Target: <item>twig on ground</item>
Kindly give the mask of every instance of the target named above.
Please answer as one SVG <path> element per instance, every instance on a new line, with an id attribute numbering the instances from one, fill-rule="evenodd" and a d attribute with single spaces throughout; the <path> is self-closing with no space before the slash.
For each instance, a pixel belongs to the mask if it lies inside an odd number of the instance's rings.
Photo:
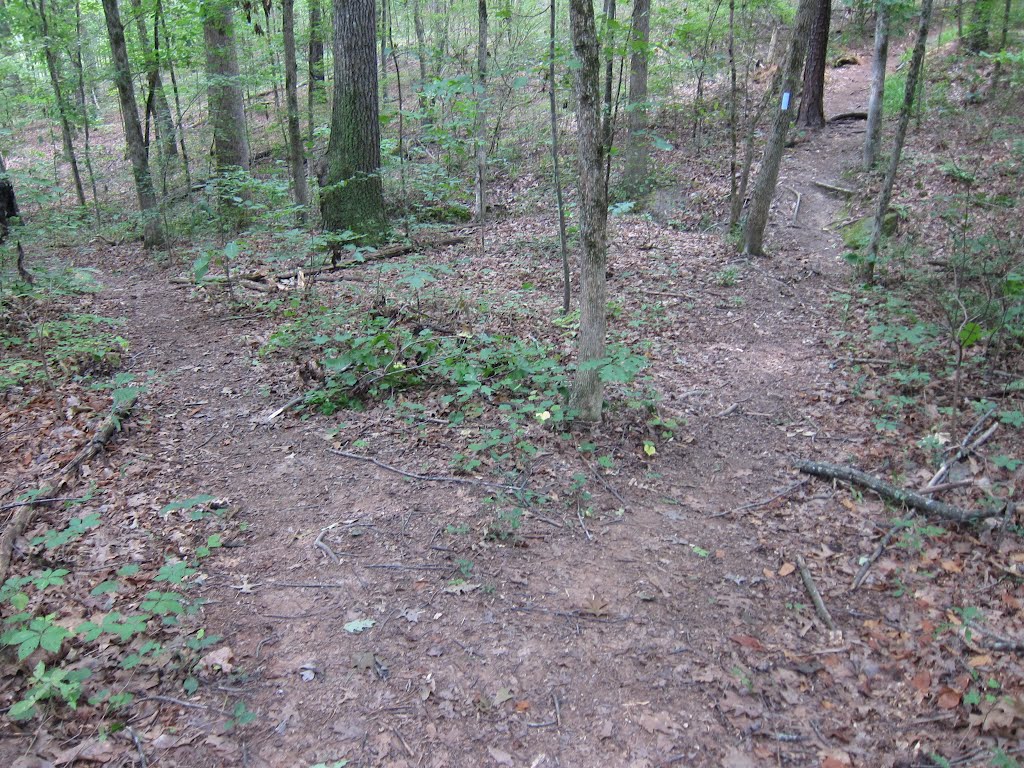
<path id="1" fill-rule="evenodd" d="M 898 488 L 881 479 L 852 468 L 825 463 L 797 460 L 793 465 L 802 472 L 819 477 L 838 480 L 871 490 L 886 500 L 901 504 L 916 511 L 959 523 L 972 522 L 1002 514 L 1002 508 L 991 508 L 973 511 L 940 502 L 910 490 Z"/>
<path id="2" fill-rule="evenodd" d="M 577 516 L 582 529 L 585 534 L 588 541 L 592 541 L 593 538 L 586 525 L 583 517 L 581 505 L 577 499 Z"/>
<path id="3" fill-rule="evenodd" d="M 227 717 L 233 717 L 232 713 L 220 709 L 214 706 L 190 702 L 164 695 L 147 695 L 134 700 L 134 703 L 142 703 L 148 701 L 160 702 L 173 704 L 181 707 L 212 712 Z"/>
<path id="4" fill-rule="evenodd" d="M 994 416 L 996 409 L 993 407 L 982 416 L 971 428 L 954 454 L 943 463 L 926 485 L 926 490 L 935 488 L 943 481 L 952 467 L 967 457 L 991 437 L 998 428 L 998 422 L 994 423 L 978 437 L 974 440 L 974 435 Z"/>
<path id="5" fill-rule="evenodd" d="M 870 556 L 863 563 L 857 573 L 850 587 L 850 591 L 855 591 L 861 586 L 868 572 L 873 565 L 883 553 L 901 526 L 893 525 L 889 530 L 876 547 Z"/>
<path id="6" fill-rule="evenodd" d="M 148 768 L 148 762 L 140 739 L 134 730 L 129 725 L 125 728 L 131 737 L 139 756 L 140 760 L 141 768 Z"/>
<path id="7" fill-rule="evenodd" d="M 455 570 L 453 566 L 449 566 L 434 564 L 369 564 L 362 567 L 370 569 L 410 570 L 424 570 L 447 571 Z"/>
<path id="8" fill-rule="evenodd" d="M 825 623 L 829 630 L 834 632 L 838 629 L 829 612 L 815 584 L 805 561 L 802 555 L 798 555 L 796 559 L 804 585 L 811 598 L 819 617 Z"/>
<path id="9" fill-rule="evenodd" d="M 792 484 L 773 496 L 765 499 L 745 504 L 738 507 L 708 516 L 710 518 L 714 518 L 721 517 L 766 506 L 771 503 L 786 496 L 793 491 L 805 485 L 808 481 L 805 479 Z"/>
<path id="10" fill-rule="evenodd" d="M 597 467 L 590 466 L 590 468 L 594 476 L 603 487 L 622 504 L 624 509 L 628 511 L 630 507 L 630 505 L 619 492 L 604 479 Z"/>
<path id="11" fill-rule="evenodd" d="M 974 622 L 968 622 L 967 626 L 972 630 L 981 634 L 992 640 L 988 642 L 979 643 L 980 646 L 988 650 L 1011 653 L 1018 655 L 1024 655 L 1024 640 L 1015 640 L 1002 635 L 994 631 L 980 626 Z"/>
<path id="12" fill-rule="evenodd" d="M 88 501 L 90 497 L 51 497 L 47 498 L 37 498 L 24 500 L 0 505 L 0 511 L 4 511 L 24 506 L 39 505 L 60 502 L 81 502 Z"/>
<path id="13" fill-rule="evenodd" d="M 268 423 L 272 421 L 289 409 L 302 402 L 306 398 L 309 393 L 303 393 L 286 402 L 267 417 L 265 421 Z"/>
<path id="14" fill-rule="evenodd" d="M 322 529 L 314 542 L 314 546 L 322 551 L 336 564 L 340 564 L 340 559 L 329 546 L 323 540 L 324 535 L 334 528 L 334 525 Z"/>
<path id="15" fill-rule="evenodd" d="M 794 209 L 791 221 L 791 226 L 795 226 L 797 223 L 799 213 L 801 205 L 802 197 L 801 193 L 794 188 L 788 186 L 785 188 L 795 196 L 795 202 Z"/>

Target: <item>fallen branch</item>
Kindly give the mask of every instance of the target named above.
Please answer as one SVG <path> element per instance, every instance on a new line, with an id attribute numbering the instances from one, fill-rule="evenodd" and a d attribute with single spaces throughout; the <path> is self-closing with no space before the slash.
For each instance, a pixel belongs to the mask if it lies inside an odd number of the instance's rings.
<path id="1" fill-rule="evenodd" d="M 980 436 L 976 439 L 973 438 L 995 414 L 997 408 L 993 407 L 986 412 L 970 429 L 953 456 L 947 459 L 926 485 L 924 492 L 932 491 L 944 480 L 952 466 L 963 460 L 990 438 L 998 427 L 998 422 L 993 424 Z"/>
<path id="2" fill-rule="evenodd" d="M 710 515 L 707 517 L 712 518 L 721 517 L 736 513 L 755 509 L 766 506 L 771 503 L 786 496 L 793 491 L 805 485 L 809 481 L 805 480 L 801 480 L 794 483 L 772 496 L 768 498 L 753 502 L 748 503 L 732 509 Z"/>
<path id="3" fill-rule="evenodd" d="M 814 605 L 818 615 L 826 625 L 830 631 L 834 632 L 838 629 L 829 612 L 815 584 L 804 559 L 800 554 L 796 559 L 804 585 L 810 596 Z"/>
<path id="4" fill-rule="evenodd" d="M 861 586 L 868 572 L 873 565 L 883 553 L 901 526 L 893 525 L 876 547 L 872 553 L 861 566 L 856 575 L 850 587 L 850 591 L 855 591 Z"/>
<path id="5" fill-rule="evenodd" d="M 868 116 L 866 112 L 856 111 L 851 112 L 847 112 L 836 115 L 829 119 L 827 123 L 834 123 L 847 120 L 867 120 Z"/>
<path id="6" fill-rule="evenodd" d="M 801 472 L 820 477 L 837 480 L 871 490 L 886 500 L 901 504 L 910 509 L 958 523 L 972 522 L 1001 514 L 1002 510 L 992 508 L 974 511 L 965 509 L 935 500 L 910 490 L 898 488 L 881 479 L 852 468 L 825 463 L 797 460 L 793 465 Z"/>
<path id="7" fill-rule="evenodd" d="M 50 482 L 39 489 L 36 499 L 19 504 L 19 509 L 11 518 L 0 537 L 0 584 L 6 580 L 16 539 L 23 534 L 33 519 L 36 507 L 45 502 L 65 485 L 69 475 L 84 463 L 97 455 L 119 429 L 122 422 L 130 413 L 136 401 L 135 396 L 115 408 L 96 435 L 66 464 L 51 477 Z"/>
<path id="8" fill-rule="evenodd" d="M 855 194 L 854 191 L 846 188 L 840 187 L 816 180 L 813 179 L 811 183 L 818 187 L 827 191 L 847 197 L 851 197 Z"/>

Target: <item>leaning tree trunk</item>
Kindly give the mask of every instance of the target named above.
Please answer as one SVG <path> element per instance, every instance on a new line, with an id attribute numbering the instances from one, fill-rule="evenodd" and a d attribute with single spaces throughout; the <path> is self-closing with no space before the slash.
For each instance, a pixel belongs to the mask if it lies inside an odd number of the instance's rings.
<path id="1" fill-rule="evenodd" d="M 297 68 L 294 29 L 294 0 L 282 0 L 282 29 L 284 49 L 285 79 L 289 162 L 293 184 L 296 204 L 302 209 L 299 215 L 300 221 L 305 221 L 305 209 L 308 205 L 309 198 L 303 153 L 299 116 L 297 88 Z"/>
<path id="2" fill-rule="evenodd" d="M 867 127 L 864 148 L 864 168 L 869 171 L 877 160 L 880 144 L 882 115 L 888 53 L 890 22 L 890 10 L 888 0 L 880 0 L 877 5 L 877 10 L 872 67 L 871 87 L 868 108 Z"/>
<path id="3" fill-rule="evenodd" d="M 647 132 L 648 50 L 649 45 L 651 0 L 634 0 L 631 28 L 631 49 L 627 117 L 627 133 L 622 184 L 624 192 L 631 197 L 646 192 L 649 156 L 649 144 Z"/>
<path id="4" fill-rule="evenodd" d="M 250 162 L 244 103 L 241 85 L 233 20 L 232 5 L 226 0 L 212 0 L 203 6 L 203 23 L 208 83 L 208 107 L 213 130 L 215 167 L 219 174 L 236 167 L 248 171 Z"/>
<path id="5" fill-rule="evenodd" d="M 744 253 L 755 256 L 764 256 L 763 239 L 771 205 L 778 179 L 780 165 L 788 131 L 793 118 L 792 102 L 803 62 L 807 37 L 817 0 L 800 0 L 792 37 L 783 71 L 781 104 L 773 123 L 751 199 L 750 209 L 744 228 Z"/>
<path id="6" fill-rule="evenodd" d="M 116 0 L 102 0 L 114 67 L 114 78 L 119 98 L 123 120 L 126 145 L 132 168 L 138 202 L 144 225 L 144 244 L 146 248 L 160 247 L 165 242 L 141 128 L 123 28 Z"/>
<path id="7" fill-rule="evenodd" d="M 885 220 L 891 200 L 894 183 L 914 104 L 918 83 L 924 60 L 928 32 L 932 9 L 932 0 L 922 0 L 918 31 L 905 85 L 904 99 L 902 104 L 892 153 L 887 171 L 878 195 L 871 237 L 865 257 L 860 266 L 859 274 L 867 282 L 873 281 L 875 266 L 877 262 Z"/>
<path id="8" fill-rule="evenodd" d="M 136 25 L 150 90 L 157 135 L 165 158 L 177 157 L 174 123 L 162 80 L 159 62 L 150 43 L 144 12 L 141 0 L 131 0 L 132 12 L 135 17 Z"/>
<path id="9" fill-rule="evenodd" d="M 45 0 L 38 0 L 36 10 L 39 17 L 43 39 L 43 51 L 56 103 L 61 130 L 63 147 L 66 160 L 69 164 L 79 206 L 85 206 L 86 202 L 84 190 L 73 142 L 73 132 L 69 107 L 66 100 L 61 82 L 59 62 L 52 41 Z"/>
<path id="10" fill-rule="evenodd" d="M 832 0 L 819 0 L 811 27 L 810 36 L 807 46 L 807 57 L 803 75 L 803 93 L 797 123 L 808 128 L 821 128 L 825 126 L 824 107 L 824 80 L 826 68 L 828 41 L 832 8 Z"/>
<path id="11" fill-rule="evenodd" d="M 580 421 L 595 423 L 601 420 L 603 400 L 603 385 L 600 374 L 600 362 L 605 356 L 606 321 L 607 202 L 608 198 L 604 172 L 605 145 L 603 139 L 599 49 L 591 0 L 570 0 L 570 24 L 573 48 L 579 65 L 575 72 L 575 84 L 578 107 L 577 120 L 580 237 L 582 249 L 581 266 L 580 330 L 578 336 L 578 367 L 570 398 L 570 406 Z"/>
<path id="12" fill-rule="evenodd" d="M 320 175 L 322 219 L 326 230 L 350 230 L 370 242 L 382 240 L 387 231 L 381 175 L 380 131 L 375 39 L 375 0 L 334 0 L 333 48 L 334 52 L 334 94 L 330 138 Z"/>

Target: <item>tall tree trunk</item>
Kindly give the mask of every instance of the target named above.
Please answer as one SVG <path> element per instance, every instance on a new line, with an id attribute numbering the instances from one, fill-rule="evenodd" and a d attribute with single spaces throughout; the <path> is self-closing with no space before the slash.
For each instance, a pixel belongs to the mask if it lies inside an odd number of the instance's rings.
<path id="1" fill-rule="evenodd" d="M 432 124 L 430 109 L 432 100 L 426 96 L 425 91 L 428 84 L 428 57 L 425 32 L 421 9 L 421 0 L 413 0 L 413 19 L 417 45 L 417 53 L 419 72 L 419 81 L 417 89 L 419 96 L 419 107 L 421 114 L 421 126 L 424 130 L 428 130 Z"/>
<path id="2" fill-rule="evenodd" d="M 548 81 L 552 155 L 553 181 L 555 189 L 559 228 L 559 239 L 563 276 L 563 314 L 567 314 L 570 308 L 571 286 L 567 241 L 565 209 L 561 183 L 559 149 L 557 108 L 555 59 L 556 51 L 556 0 L 550 0 Z"/>
<path id="3" fill-rule="evenodd" d="M 284 51 L 285 81 L 289 162 L 294 189 L 295 201 L 302 209 L 299 214 L 300 221 L 305 221 L 305 209 L 308 205 L 309 199 L 300 126 L 297 87 L 297 67 L 294 28 L 294 0 L 282 0 L 282 28 Z"/>
<path id="4" fill-rule="evenodd" d="M 600 56 L 592 0 L 570 0 L 569 14 L 573 49 L 579 65 L 575 72 L 575 87 L 578 107 L 577 124 L 579 179 L 579 211 L 581 247 L 581 283 L 580 328 L 577 341 L 578 367 L 570 397 L 570 405 L 580 421 L 595 423 L 601 420 L 603 400 L 603 385 L 600 375 L 600 361 L 604 358 L 606 339 L 607 190 L 604 174 L 604 143 L 600 86 Z"/>
<path id="5" fill-rule="evenodd" d="M 213 130 L 215 167 L 218 173 L 234 168 L 249 169 L 250 161 L 243 94 L 241 86 L 233 19 L 232 5 L 226 0 L 211 0 L 203 5 L 203 23 L 208 84 L 208 109 Z"/>
<path id="6" fill-rule="evenodd" d="M 487 192 L 487 76 L 488 38 L 488 14 L 486 0 L 478 0 L 478 19 L 476 104 L 477 108 L 475 149 L 476 171 L 475 184 L 478 232 L 481 257 L 484 253 Z"/>
<path id="7" fill-rule="evenodd" d="M 70 109 L 63 91 L 59 62 L 53 46 L 45 0 L 39 0 L 35 8 L 40 20 L 44 55 L 56 103 L 61 130 L 63 147 L 66 160 L 70 166 L 77 199 L 80 206 L 87 205 L 80 172 L 74 148 Z"/>
<path id="8" fill-rule="evenodd" d="M 334 0 L 333 44 L 334 56 L 334 96 L 329 143 L 320 174 L 322 215 L 325 228 L 338 231 L 348 229 L 371 241 L 381 240 L 387 231 L 381 176 L 379 106 L 375 44 L 376 20 L 374 0 Z"/>
<path id="9" fill-rule="evenodd" d="M 873 57 L 871 86 L 868 109 L 867 127 L 864 148 L 864 168 L 869 171 L 877 160 L 880 144 L 882 113 L 887 65 L 890 24 L 890 10 L 888 0 L 880 0 L 877 4 L 877 10 Z"/>
<path id="10" fill-rule="evenodd" d="M 183 114 L 173 58 L 168 57 L 167 61 L 175 107 L 177 122 L 177 129 L 186 184 L 186 188 L 190 193 L 192 185 L 191 179 L 190 162 L 187 147 Z M 162 0 L 156 0 L 156 15 L 166 46 L 170 48 L 171 43 L 162 9 Z"/>
<path id="11" fill-rule="evenodd" d="M 380 48 L 379 61 L 378 63 L 380 68 L 379 85 L 381 89 L 381 99 L 380 103 L 386 105 L 388 100 L 388 50 L 387 46 L 388 36 L 388 29 L 390 22 L 389 12 L 390 8 L 389 4 L 389 0 L 381 0 L 380 5 L 380 27 L 379 32 Z"/>
<path id="12" fill-rule="evenodd" d="M 821 128 L 825 126 L 824 108 L 823 104 L 824 94 L 824 83 L 832 6 L 832 0 L 817 0 L 817 8 L 811 27 L 803 76 L 803 91 L 797 124 L 809 128 Z"/>
<path id="13" fill-rule="evenodd" d="M 135 20 L 150 90 L 157 135 L 165 158 L 177 157 L 177 151 L 173 118 L 163 85 L 159 62 L 150 43 L 142 0 L 131 0 L 132 10 Z"/>
<path id="14" fill-rule="evenodd" d="M 321 0 L 309 0 L 309 16 L 308 71 L 307 105 L 308 117 L 308 141 L 312 144 L 314 136 L 315 122 L 314 108 L 316 103 L 324 102 L 326 96 L 324 84 L 324 44 Z"/>
<path id="15" fill-rule="evenodd" d="M 873 280 L 887 213 L 912 112 L 919 79 L 923 64 L 933 3 L 932 0 L 922 0 L 917 36 L 907 75 L 903 102 L 901 107 L 893 149 L 888 168 L 878 195 L 875 212 L 871 237 L 865 257 L 860 266 L 859 272 L 862 278 L 869 282 Z"/>
<path id="16" fill-rule="evenodd" d="M 634 0 L 631 27 L 631 50 L 627 118 L 627 133 L 625 159 L 622 183 L 625 194 L 632 196 L 643 194 L 648 181 L 649 142 L 647 133 L 648 58 L 651 0 Z"/>
<path id="17" fill-rule="evenodd" d="M 138 202 L 144 225 L 144 244 L 146 248 L 161 247 L 164 243 L 164 236 L 143 139 L 123 28 L 119 14 L 117 0 L 102 0 L 103 7 L 114 66 L 114 78 L 123 117 L 125 140 L 132 167 Z"/>
<path id="18" fill-rule="evenodd" d="M 793 32 L 783 70 L 781 105 L 775 117 L 762 159 L 761 166 L 752 194 L 750 208 L 744 230 L 744 253 L 755 256 L 764 256 L 763 238 L 778 178 L 780 165 L 788 131 L 793 117 L 792 103 L 803 63 L 807 36 L 818 0 L 800 0 Z"/>
<path id="19" fill-rule="evenodd" d="M 91 144 L 89 106 L 87 102 L 85 79 L 85 70 L 82 52 L 83 30 L 81 6 L 80 0 L 75 1 L 76 41 L 72 61 L 76 73 L 77 83 L 77 97 L 78 107 L 81 111 L 84 143 L 83 148 L 84 159 L 93 199 L 93 205 L 97 224 L 101 224 L 101 218 L 96 180 L 91 159 Z"/>
<path id="20" fill-rule="evenodd" d="M 604 0 L 603 6 L 604 14 L 604 56 L 605 60 L 604 87 L 602 106 L 602 128 L 605 159 L 609 159 L 613 140 L 613 96 L 615 51 L 614 46 L 614 25 L 616 14 L 616 0 Z"/>

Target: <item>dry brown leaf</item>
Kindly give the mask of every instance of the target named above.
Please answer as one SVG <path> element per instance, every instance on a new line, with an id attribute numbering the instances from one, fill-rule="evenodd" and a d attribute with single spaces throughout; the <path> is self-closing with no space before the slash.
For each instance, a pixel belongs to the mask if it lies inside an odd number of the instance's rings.
<path id="1" fill-rule="evenodd" d="M 786 562 L 779 568 L 778 575 L 784 577 L 789 575 L 796 570 L 796 566 L 792 563 Z"/>

